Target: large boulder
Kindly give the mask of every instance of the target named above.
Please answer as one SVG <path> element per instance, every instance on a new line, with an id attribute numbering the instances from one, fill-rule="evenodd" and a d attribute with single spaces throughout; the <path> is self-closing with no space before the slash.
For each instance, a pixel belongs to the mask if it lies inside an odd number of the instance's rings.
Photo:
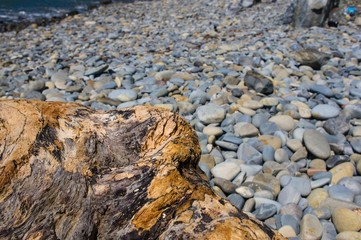
<path id="1" fill-rule="evenodd" d="M 338 6 L 340 0 L 292 0 L 286 12 L 283 17 L 283 22 L 286 24 L 290 24 L 296 27 L 307 27 L 318 26 L 322 27 L 325 23 L 329 16 L 332 9 Z"/>
<path id="2" fill-rule="evenodd" d="M 217 196 L 199 174 L 196 168 L 200 155 L 200 149 L 196 134 L 185 120 L 176 114 L 158 108 L 142 107 L 104 112 L 98 112 L 77 104 L 69 103 L 50 103 L 35 101 L 13 100 L 2 100 L 0 107 L 0 239 L 195 239 L 285 239 L 258 221 L 239 211 L 228 201 Z"/>

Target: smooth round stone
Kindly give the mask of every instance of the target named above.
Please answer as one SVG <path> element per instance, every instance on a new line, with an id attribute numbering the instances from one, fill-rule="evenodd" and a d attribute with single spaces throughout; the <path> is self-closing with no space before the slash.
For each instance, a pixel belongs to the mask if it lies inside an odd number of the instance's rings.
<path id="1" fill-rule="evenodd" d="M 268 120 L 271 122 L 274 122 L 279 128 L 285 131 L 289 131 L 295 128 L 296 125 L 293 118 L 287 115 L 277 115 L 272 117 Z"/>
<path id="2" fill-rule="evenodd" d="M 300 148 L 292 155 L 290 159 L 292 162 L 296 162 L 307 158 L 308 153 L 305 147 L 302 147 Z"/>
<path id="3" fill-rule="evenodd" d="M 260 172 L 261 172 L 263 167 L 261 165 L 247 164 L 243 164 L 239 165 L 241 166 L 241 171 L 246 173 L 247 178 L 248 177 L 250 176 L 254 176 L 256 175 Z"/>
<path id="4" fill-rule="evenodd" d="M 311 182 L 311 188 L 313 189 L 321 187 L 329 183 L 330 182 L 330 178 L 323 178 L 319 179 L 316 180 L 312 181 Z"/>
<path id="5" fill-rule="evenodd" d="M 116 100 L 121 100 L 119 101 L 125 102 L 132 101 L 137 99 L 137 92 L 133 90 L 129 89 L 116 89 L 118 90 L 114 90 L 109 93 L 109 98 Z"/>
<path id="6" fill-rule="evenodd" d="M 315 130 L 306 130 L 303 136 L 303 140 L 308 151 L 314 155 L 315 156 L 322 159 L 326 159 L 330 156 L 330 152 L 331 152 L 330 146 L 325 136 Z"/>
<path id="7" fill-rule="evenodd" d="M 277 201 L 283 205 L 290 203 L 294 203 L 297 204 L 301 198 L 301 194 L 292 186 L 288 185 L 281 190 L 278 196 L 278 197 Z"/>
<path id="8" fill-rule="evenodd" d="M 338 208 L 333 211 L 332 216 L 332 220 L 338 232 L 351 231 L 360 231 L 361 229 L 361 214 L 359 211 L 355 211 L 345 208 Z"/>
<path id="9" fill-rule="evenodd" d="M 296 128 L 293 132 L 292 134 L 295 140 L 296 139 L 297 139 L 302 142 L 303 141 L 303 137 L 305 130 L 306 129 L 300 128 Z"/>
<path id="10" fill-rule="evenodd" d="M 282 226 L 279 230 L 278 228 L 278 231 L 282 236 L 287 238 L 296 237 L 297 235 L 294 229 L 290 226 L 288 225 L 284 225 L 286 226 Z"/>
<path id="11" fill-rule="evenodd" d="M 249 123 L 243 122 L 239 122 L 241 123 L 237 123 L 234 127 L 234 132 L 236 136 L 243 137 L 250 137 L 257 136 L 259 133 L 258 129 L 253 125 Z"/>
<path id="12" fill-rule="evenodd" d="M 246 108 L 241 106 L 239 107 L 238 108 L 239 112 L 240 112 L 246 115 L 250 116 L 254 116 L 256 113 L 256 111 L 249 108 Z"/>
<path id="13" fill-rule="evenodd" d="M 302 147 L 303 147 L 302 142 L 298 139 L 288 139 L 286 143 L 287 147 L 293 151 L 294 152 L 295 152 Z"/>
<path id="14" fill-rule="evenodd" d="M 240 172 L 241 168 L 239 165 L 233 162 L 222 162 L 218 164 L 213 168 L 211 169 L 211 173 L 212 173 L 214 177 L 228 179 L 226 180 L 231 180 Z"/>
<path id="15" fill-rule="evenodd" d="M 315 209 L 319 207 L 323 201 L 324 201 L 329 197 L 328 192 L 326 189 L 321 188 L 317 188 L 313 190 L 312 190 L 308 197 L 307 196 L 308 204 L 308 205 Z"/>
<path id="16" fill-rule="evenodd" d="M 348 162 L 344 163 L 342 163 L 336 166 L 330 170 L 328 171 L 332 173 L 332 178 L 331 183 L 333 184 L 337 184 L 342 178 L 347 177 L 352 177 L 355 171 L 355 168 L 353 164 L 354 163 Z"/>
<path id="17" fill-rule="evenodd" d="M 243 186 L 247 186 L 252 188 L 252 189 L 256 191 L 265 190 L 272 192 L 273 196 L 277 196 L 279 193 L 281 189 L 280 185 L 279 180 L 270 174 L 262 173 L 260 173 L 253 177 L 254 178 L 250 181 L 248 181 L 242 184 Z"/>
<path id="18" fill-rule="evenodd" d="M 237 209 L 242 209 L 245 203 L 245 201 L 243 197 L 236 193 L 234 193 L 230 194 L 227 198 Z"/>
<path id="19" fill-rule="evenodd" d="M 361 238 L 361 233 L 356 231 L 345 231 L 340 233 L 336 236 L 336 240 L 360 240 Z"/>
<path id="20" fill-rule="evenodd" d="M 223 133 L 223 132 L 222 128 L 214 126 L 211 126 L 209 125 L 205 127 L 204 126 L 203 133 L 209 135 L 213 135 L 217 137 L 222 135 Z"/>
<path id="21" fill-rule="evenodd" d="M 274 161 L 274 157 L 275 151 L 273 147 L 268 145 L 264 146 L 262 153 L 263 159 L 265 161 Z"/>
<path id="22" fill-rule="evenodd" d="M 317 217 L 311 214 L 306 214 L 303 218 L 300 225 L 300 235 L 299 235 L 301 239 L 313 240 L 317 240 L 321 239 L 323 231 L 323 228 L 320 222 L 317 218 Z"/>
<path id="23" fill-rule="evenodd" d="M 282 146 L 282 142 L 280 138 L 275 136 L 269 135 L 262 135 L 258 137 L 258 141 L 259 139 L 264 145 L 268 145 L 272 146 L 275 150 L 281 147 Z"/>
<path id="24" fill-rule="evenodd" d="M 259 152 L 252 146 L 247 143 L 242 143 L 239 147 L 237 153 L 238 159 L 245 161 L 245 163 L 250 164 L 260 164 L 263 162 L 262 158 L 262 154 Z"/>
<path id="25" fill-rule="evenodd" d="M 255 192 L 254 191 L 252 188 L 244 186 L 240 186 L 242 187 L 235 188 L 237 189 L 235 190 L 238 194 L 244 198 L 248 198 L 246 199 L 253 197 Z"/>
<path id="26" fill-rule="evenodd" d="M 218 105 L 211 103 L 210 104 L 198 107 L 196 111 L 196 114 L 198 118 L 202 123 L 207 124 L 214 123 L 218 123 L 222 122 L 225 117 L 225 109 Z"/>
<path id="27" fill-rule="evenodd" d="M 273 216 L 277 212 L 277 208 L 274 204 L 270 204 L 264 203 L 257 207 L 256 205 L 256 210 L 252 213 L 256 218 L 260 220 L 264 220 Z"/>
<path id="28" fill-rule="evenodd" d="M 260 101 L 264 106 L 269 107 L 275 106 L 278 105 L 279 102 L 277 98 L 273 97 L 265 97 L 260 100 Z"/>
<path id="29" fill-rule="evenodd" d="M 340 114 L 340 110 L 334 106 L 332 105 L 325 104 L 321 104 L 319 105 L 318 105 L 313 108 L 312 109 L 311 113 L 313 118 L 323 120 L 327 120 L 327 119 L 336 117 Z"/>
<path id="30" fill-rule="evenodd" d="M 347 177 L 343 178 L 338 182 L 338 185 L 340 185 L 344 186 L 351 191 L 356 195 L 361 195 L 361 182 L 356 180 L 356 179 L 351 178 Z"/>
<path id="31" fill-rule="evenodd" d="M 305 118 L 306 119 L 311 118 L 311 111 L 310 107 L 306 104 L 302 102 L 298 101 L 291 101 L 291 104 L 297 106 L 298 108 L 298 113 L 300 114 L 301 118 Z"/>
<path id="32" fill-rule="evenodd" d="M 328 188 L 328 195 L 332 198 L 337 199 L 343 201 L 349 202 L 353 202 L 354 196 L 353 192 L 351 190 L 344 186 L 340 185 L 335 185 Z"/>
<path id="33" fill-rule="evenodd" d="M 279 148 L 280 149 L 276 149 L 274 156 L 275 161 L 280 163 L 284 162 L 289 161 L 289 159 L 287 151 L 285 149 Z"/>
<path id="34" fill-rule="evenodd" d="M 320 169 L 326 169 L 326 164 L 324 160 L 320 159 L 313 159 L 315 160 L 311 160 L 311 162 L 309 164 L 309 168 Z"/>
<path id="35" fill-rule="evenodd" d="M 253 100 L 248 100 L 250 101 L 247 101 L 243 103 L 243 107 L 248 108 L 255 110 L 256 110 L 263 107 L 263 104 L 261 102 Z"/>
<path id="36" fill-rule="evenodd" d="M 307 196 L 310 194 L 311 190 L 311 185 L 310 180 L 302 177 L 295 177 L 287 176 L 283 176 L 280 178 L 280 182 L 282 186 L 287 187 L 285 186 L 290 186 L 298 190 L 301 195 L 303 196 Z"/>
<path id="37" fill-rule="evenodd" d="M 217 186 L 221 188 L 221 189 L 224 193 L 229 194 L 234 193 L 237 186 L 228 180 L 227 179 L 219 178 L 215 178 L 211 180 L 213 181 L 213 183 Z"/>
<path id="38" fill-rule="evenodd" d="M 332 222 L 324 220 L 321 220 L 321 223 L 323 227 L 323 232 L 322 239 L 320 240 L 328 240 L 335 239 L 337 234 L 335 227 Z"/>

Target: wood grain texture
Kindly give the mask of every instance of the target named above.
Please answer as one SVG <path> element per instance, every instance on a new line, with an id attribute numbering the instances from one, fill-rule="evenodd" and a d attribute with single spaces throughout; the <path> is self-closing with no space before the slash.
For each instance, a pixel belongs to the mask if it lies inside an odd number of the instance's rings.
<path id="1" fill-rule="evenodd" d="M 14 100 L 1 100 L 0 105 L 0 239 L 141 239 L 283 239 L 279 234 L 274 232 L 258 221 L 239 211 L 228 202 L 214 194 L 206 181 L 202 179 L 196 168 L 200 155 L 200 150 L 196 134 L 183 118 L 174 113 L 152 107 L 142 107 L 104 112 L 95 111 L 83 106 L 71 103 L 49 103 L 36 101 Z"/>

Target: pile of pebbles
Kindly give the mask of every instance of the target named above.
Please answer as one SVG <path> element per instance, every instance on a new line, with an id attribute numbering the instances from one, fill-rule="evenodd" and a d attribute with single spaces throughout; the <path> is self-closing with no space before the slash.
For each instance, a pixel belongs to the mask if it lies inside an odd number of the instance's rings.
<path id="1" fill-rule="evenodd" d="M 361 39 L 360 27 L 351 22 L 336 28 L 293 29 L 281 24 L 282 14 L 289 4 L 289 0 L 265 1 L 246 7 L 227 0 L 163 1 L 119 3 L 101 7 L 90 12 L 69 17 L 54 25 L 29 27 L 18 33 L 0 33 L 0 97 L 9 99 L 21 98 L 54 101 L 77 102 L 99 110 L 109 110 L 142 105 L 158 106 L 183 115 L 195 129 L 200 140 L 202 155 L 199 166 L 217 194 L 228 199 L 238 208 L 244 210 L 291 239 L 307 239 L 338 240 L 361 239 Z"/>

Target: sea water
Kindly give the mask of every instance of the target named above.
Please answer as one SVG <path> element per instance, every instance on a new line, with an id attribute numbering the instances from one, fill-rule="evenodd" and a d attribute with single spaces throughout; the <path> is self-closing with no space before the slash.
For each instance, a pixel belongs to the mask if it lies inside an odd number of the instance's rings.
<path id="1" fill-rule="evenodd" d="M 100 3 L 102 0 L 0 0 L 0 21 L 7 21 L 32 20 L 38 18 L 48 18 L 60 16 L 64 16 L 63 15 L 73 11 L 81 12 L 87 10 L 90 6 L 94 6 Z"/>

